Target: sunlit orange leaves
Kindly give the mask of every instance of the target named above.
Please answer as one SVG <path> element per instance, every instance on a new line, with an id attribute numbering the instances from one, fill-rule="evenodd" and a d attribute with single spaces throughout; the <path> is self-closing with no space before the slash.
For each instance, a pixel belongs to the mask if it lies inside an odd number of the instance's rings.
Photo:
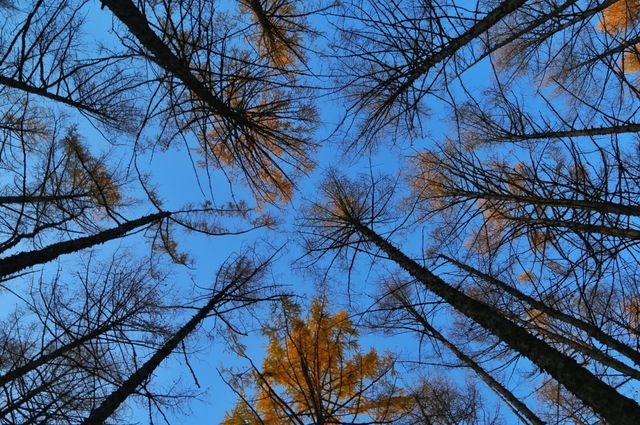
<path id="1" fill-rule="evenodd" d="M 605 9 L 598 24 L 598 29 L 611 35 L 618 35 L 623 34 L 629 29 L 636 25 L 640 18 L 640 2 L 637 0 L 620 0 Z M 638 72 L 640 69 L 640 56 L 639 45 L 635 44 L 625 50 L 622 61 L 623 69 L 627 72 Z"/>
<path id="2" fill-rule="evenodd" d="M 265 331 L 270 340 L 261 371 L 254 371 L 252 376 L 256 389 L 255 402 L 250 406 L 241 401 L 235 409 L 226 415 L 225 424 L 248 424 L 259 423 L 274 424 L 289 423 L 294 416 L 306 423 L 340 423 L 358 415 L 380 420 L 389 420 L 412 405 L 411 398 L 403 394 L 388 379 L 393 373 L 393 361 L 389 355 L 379 355 L 374 348 L 364 353 L 360 348 L 357 341 L 358 334 L 346 312 L 341 310 L 334 314 L 328 311 L 326 300 L 318 298 L 312 302 L 309 313 L 303 318 L 296 304 L 287 302 L 281 313 Z"/>
<path id="3" fill-rule="evenodd" d="M 608 7 L 603 11 L 601 20 L 598 24 L 598 29 L 611 34 L 621 32 L 635 24 L 640 18 L 640 3 L 636 0 L 619 0 Z"/>

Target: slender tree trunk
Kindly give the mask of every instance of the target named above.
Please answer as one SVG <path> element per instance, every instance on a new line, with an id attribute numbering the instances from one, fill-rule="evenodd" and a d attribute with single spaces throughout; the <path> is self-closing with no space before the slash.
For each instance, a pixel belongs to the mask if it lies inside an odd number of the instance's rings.
<path id="1" fill-rule="evenodd" d="M 494 41 L 489 39 L 486 50 L 461 72 L 464 72 L 501 48 L 510 44 L 530 31 L 554 19 L 565 10 L 577 2 L 577 0 L 568 0 L 549 12 L 539 17 L 524 27 L 518 27 L 518 32 L 509 34 L 508 38 L 500 39 L 494 44 L 488 44 Z M 608 0 L 609 3 L 613 3 L 620 0 Z M 593 12 L 594 15 L 597 12 Z"/>
<path id="2" fill-rule="evenodd" d="M 0 75 L 0 85 L 2 85 L 20 90 L 29 93 L 35 94 L 67 105 L 89 113 L 104 120 L 113 121 L 113 119 L 104 113 L 104 112 L 64 96 L 59 95 L 55 93 L 50 92 L 45 89 L 33 86 L 28 83 L 11 78 L 6 76 Z"/>
<path id="3" fill-rule="evenodd" d="M 405 91 L 418 79 L 436 65 L 441 62 L 452 57 L 462 48 L 482 34 L 490 29 L 506 16 L 513 12 L 526 3 L 526 0 L 504 0 L 499 4 L 483 18 L 465 32 L 422 61 L 407 74 L 404 82 L 387 98 L 390 100 L 396 99 L 401 93 Z"/>
<path id="4" fill-rule="evenodd" d="M 634 123 L 627 123 L 614 126 L 561 130 L 537 132 L 538 133 L 510 134 L 492 139 L 493 142 L 510 141 L 534 140 L 543 139 L 555 139 L 571 137 L 585 137 L 620 134 L 637 133 L 640 131 L 640 124 Z"/>
<path id="5" fill-rule="evenodd" d="M 584 354 L 600 363 L 613 369 L 621 373 L 626 376 L 634 379 L 640 382 L 640 372 L 619 360 L 610 356 L 596 348 L 553 331 L 546 329 L 542 326 L 535 326 L 534 330 L 541 335 L 547 336 L 550 340 L 554 340 L 576 351 Z M 514 320 L 519 322 L 526 328 L 528 324 L 525 321 L 518 317 L 513 317 Z"/>
<path id="6" fill-rule="evenodd" d="M 496 309 L 484 303 L 471 298 L 458 289 L 448 284 L 426 268 L 411 259 L 382 237 L 353 217 L 346 217 L 359 233 L 388 255 L 389 259 L 395 262 L 428 288 L 464 315 L 468 317 L 496 336 L 511 348 L 526 357 L 541 369 L 545 371 L 612 425 L 636 425 L 640 423 L 640 407 L 635 401 L 620 394 L 575 361 L 529 333 L 520 326 L 507 319 Z"/>
<path id="7" fill-rule="evenodd" d="M 215 294 L 206 305 L 201 308 L 198 312 L 155 352 L 153 356 L 137 370 L 118 388 L 109 395 L 99 406 L 92 410 L 91 414 L 82 423 L 82 425 L 102 425 L 135 390 L 146 380 L 150 377 L 155 370 L 190 333 L 211 313 L 219 302 L 227 295 L 229 286 Z"/>
<path id="8" fill-rule="evenodd" d="M 0 260 L 0 277 L 4 277 L 33 266 L 51 261 L 61 255 L 75 252 L 125 236 L 128 232 L 137 228 L 145 226 L 170 216 L 171 212 L 161 212 L 141 217 L 135 220 L 125 222 L 116 227 L 102 231 L 94 235 L 79 238 L 53 244 L 38 250 L 23 252 L 1 259 Z"/>
<path id="9" fill-rule="evenodd" d="M 637 46 L 640 42 L 640 36 L 635 36 L 635 37 L 625 40 L 618 45 L 614 48 L 609 49 L 585 61 L 581 62 L 574 66 L 569 69 L 572 70 L 587 65 L 591 65 L 597 62 L 597 61 L 609 58 L 616 54 L 623 53 L 630 50 L 632 48 L 637 49 L 636 45 Z"/>
<path id="10" fill-rule="evenodd" d="M 205 102 L 218 114 L 232 120 L 237 124 L 246 128 L 251 128 L 252 124 L 239 112 L 228 106 L 200 81 L 196 77 L 190 70 L 189 65 L 176 56 L 171 50 L 150 27 L 145 17 L 131 0 L 101 0 L 102 5 L 107 7 L 129 30 L 153 56 L 151 60 L 167 71 L 179 78 L 192 93 Z"/>
<path id="11" fill-rule="evenodd" d="M 32 371 L 44 364 L 71 351 L 72 350 L 81 346 L 88 341 L 94 339 L 115 325 L 111 324 L 108 326 L 103 326 L 48 353 L 40 356 L 19 367 L 15 368 L 0 376 L 0 386 L 19 378 Z"/>
<path id="12" fill-rule="evenodd" d="M 16 204 L 39 203 L 46 203 L 62 201 L 67 200 L 72 200 L 86 198 L 92 195 L 85 193 L 81 193 L 79 194 L 57 195 L 28 195 L 6 196 L 0 196 L 0 204 Z"/>
<path id="13" fill-rule="evenodd" d="M 540 17 L 525 27 L 519 27 L 517 32 L 510 34 L 507 38 L 499 40 L 496 44 L 491 45 L 469 65 L 463 71 L 463 72 L 471 68 L 493 53 L 515 41 L 541 25 L 556 18 L 562 12 L 570 6 L 578 2 L 575 0 L 571 0 L 564 3 L 557 8 L 547 14 Z M 584 21 L 586 21 L 595 15 L 601 12 L 620 0 L 605 0 L 594 7 L 583 11 L 561 25 L 551 28 L 539 42 L 541 43 L 563 30 Z"/>
<path id="14" fill-rule="evenodd" d="M 517 289 L 494 277 L 445 255 L 439 255 L 439 257 L 461 269 L 472 274 L 501 289 L 515 298 L 526 303 L 532 307 L 553 318 L 571 325 L 583 331 L 588 335 L 603 344 L 617 351 L 633 361 L 636 365 L 640 365 L 640 353 L 627 345 L 619 341 L 597 327 L 589 323 L 560 311 L 523 293 Z"/>
<path id="15" fill-rule="evenodd" d="M 446 195 L 477 200 L 486 200 L 526 204 L 535 206 L 539 205 L 572 209 L 577 209 L 597 212 L 603 214 L 617 214 L 637 217 L 640 216 L 640 206 L 621 204 L 616 202 L 584 200 L 578 199 L 544 198 L 536 196 L 488 192 L 453 189 L 446 191 Z"/>
<path id="16" fill-rule="evenodd" d="M 401 299 L 403 306 L 424 329 L 426 333 L 432 336 L 444 345 L 464 364 L 471 369 L 495 392 L 503 399 L 514 413 L 520 418 L 522 422 L 537 425 L 545 425 L 543 421 L 510 391 L 488 373 L 474 360 L 459 349 L 456 345 L 452 343 L 439 332 L 409 303 L 405 300 Z"/>
<path id="17" fill-rule="evenodd" d="M 623 228 L 592 224 L 585 224 L 567 220 L 544 218 L 539 219 L 522 216 L 516 216 L 505 214 L 501 214 L 497 217 L 507 220 L 519 223 L 541 227 L 550 227 L 565 228 L 577 232 L 595 233 L 623 238 L 633 240 L 640 240 L 640 230 L 629 228 Z"/>

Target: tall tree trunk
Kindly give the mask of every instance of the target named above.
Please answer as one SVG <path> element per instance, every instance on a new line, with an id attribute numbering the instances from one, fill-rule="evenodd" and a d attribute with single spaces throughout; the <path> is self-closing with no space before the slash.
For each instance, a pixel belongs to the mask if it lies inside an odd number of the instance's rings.
<path id="1" fill-rule="evenodd" d="M 404 75 L 405 80 L 384 102 L 388 104 L 397 98 L 422 76 L 431 70 L 435 65 L 452 57 L 461 49 L 473 40 L 493 27 L 505 17 L 526 3 L 526 0 L 504 0 L 492 10 L 483 18 L 479 20 L 465 32 L 459 36 L 453 39 L 447 44 L 423 60 L 414 67 L 411 67 L 409 72 Z"/>
<path id="2" fill-rule="evenodd" d="M 533 330 L 540 335 L 548 337 L 550 340 L 555 341 L 578 352 L 582 353 L 594 360 L 619 372 L 625 376 L 640 381 L 640 371 L 590 345 L 581 342 L 557 332 L 544 328 L 544 325 L 538 326 L 534 325 Z M 518 322 L 525 328 L 531 324 L 519 317 L 510 316 L 514 321 Z"/>
<path id="3" fill-rule="evenodd" d="M 385 239 L 353 217 L 345 217 L 359 233 L 374 244 L 390 258 L 415 278 L 457 310 L 496 336 L 511 348 L 528 358 L 537 366 L 548 373 L 578 398 L 613 425 L 636 425 L 640 423 L 640 406 L 633 400 L 622 395 L 599 379 L 588 370 L 578 365 L 576 361 L 560 352 L 529 333 L 523 328 L 507 319 L 496 309 L 465 294 L 460 290 L 448 284 L 430 271 L 408 257 Z"/>
<path id="4" fill-rule="evenodd" d="M 102 402 L 99 406 L 92 410 L 91 414 L 82 423 L 82 425 L 102 425 L 135 390 L 146 380 L 150 377 L 155 370 L 172 352 L 214 309 L 219 302 L 228 294 L 231 287 L 238 283 L 232 282 L 213 296 L 205 306 L 204 306 L 184 325 L 154 353 L 155 354 L 137 370 Z"/>
<path id="5" fill-rule="evenodd" d="M 433 337 L 444 345 L 465 365 L 471 369 L 497 394 L 503 399 L 514 413 L 524 423 L 539 425 L 545 425 L 543 421 L 509 390 L 484 370 L 480 364 L 460 350 L 456 345 L 451 342 L 432 326 L 423 315 L 420 314 L 407 300 L 399 299 L 403 306 L 424 329 L 427 334 Z"/>
<path id="6" fill-rule="evenodd" d="M 102 5 L 107 7 L 129 30 L 138 40 L 153 56 L 151 60 L 167 71 L 179 78 L 189 90 L 220 115 L 232 120 L 238 125 L 245 128 L 253 127 L 252 123 L 240 113 L 227 105 L 200 81 L 196 77 L 190 70 L 189 65 L 176 56 L 171 50 L 150 27 L 148 21 L 131 0 L 101 0 Z"/>
<path id="7" fill-rule="evenodd" d="M 559 198 L 545 197 L 533 195 L 523 195 L 511 193 L 500 193 L 497 188 L 494 192 L 487 191 L 452 189 L 446 188 L 446 196 L 453 196 L 471 200 L 486 200 L 520 204 L 525 204 L 533 206 L 544 206 L 566 208 L 570 210 L 584 210 L 597 212 L 601 214 L 611 214 L 624 215 L 640 217 L 640 206 L 629 205 L 614 202 L 607 200 L 603 201 L 599 200 L 586 200 L 566 198 Z"/>
<path id="8" fill-rule="evenodd" d="M 499 142 L 531 140 L 546 139 L 556 139 L 574 137 L 590 137 L 608 135 L 616 135 L 621 134 L 636 133 L 640 131 L 640 124 L 636 123 L 627 123 L 618 125 L 602 127 L 589 127 L 572 129 L 558 130 L 551 130 L 538 132 L 524 133 L 519 134 L 513 133 L 489 139 L 493 142 Z M 640 41 L 640 37 L 634 43 L 634 45 Z"/>
<path id="9" fill-rule="evenodd" d="M 95 116 L 100 119 L 113 122 L 113 118 L 107 115 L 102 111 L 80 102 L 74 100 L 69 97 L 62 96 L 42 88 L 36 87 L 26 82 L 20 81 L 0 74 L 0 84 L 9 87 L 23 91 L 27 93 L 31 93 L 62 103 L 82 111 L 85 111 Z"/>
<path id="10" fill-rule="evenodd" d="M 587 223 L 580 223 L 575 221 L 559 219 L 545 218 L 532 218 L 524 216 L 515 216 L 507 214 L 500 214 L 495 217 L 518 223 L 522 223 L 539 228 L 545 228 L 550 227 L 570 230 L 576 232 L 581 232 L 592 233 L 611 236 L 633 240 L 640 240 L 640 230 L 630 228 L 616 227 Z"/>
<path id="11" fill-rule="evenodd" d="M 550 306 L 523 293 L 517 289 L 494 277 L 445 255 L 439 255 L 439 257 L 467 272 L 479 277 L 489 283 L 499 288 L 515 298 L 526 303 L 530 306 L 551 317 L 571 325 L 583 331 L 589 336 L 624 355 L 634 362 L 636 365 L 640 365 L 640 353 L 627 345 L 619 341 L 597 327 L 580 319 L 560 311 Z"/>
<path id="12" fill-rule="evenodd" d="M 86 198 L 92 195 L 88 193 L 80 193 L 78 194 L 56 195 L 27 195 L 5 196 L 0 196 L 0 204 L 16 204 L 39 203 L 48 203 L 69 200 L 81 199 Z"/>
<path id="13" fill-rule="evenodd" d="M 499 38 L 495 41 L 490 39 L 498 37 L 492 37 L 488 40 L 488 44 L 482 54 L 475 58 L 472 63 L 466 66 L 463 72 L 469 69 L 487 57 L 501 48 L 506 46 L 526 34 L 530 31 L 552 20 L 556 19 L 558 15 L 577 2 L 577 0 L 568 0 L 526 25 L 510 29 L 518 31 L 510 33 L 507 38 Z M 611 4 L 620 0 L 606 0 Z M 594 15 L 596 12 L 592 12 Z"/>
<path id="14" fill-rule="evenodd" d="M 100 327 L 94 330 L 81 337 L 74 340 L 56 349 L 31 360 L 25 364 L 11 370 L 0 376 L 0 386 L 17 379 L 34 370 L 40 366 L 52 360 L 65 354 L 104 333 L 113 327 L 116 324 L 114 323 Z"/>
<path id="15" fill-rule="evenodd" d="M 94 235 L 79 238 L 53 244 L 38 250 L 23 252 L 1 259 L 0 260 L 0 277 L 4 277 L 33 266 L 51 261 L 61 255 L 75 252 L 119 238 L 125 235 L 130 231 L 150 224 L 170 216 L 171 212 L 161 212 L 141 217 L 135 220 L 125 222 L 116 227 L 102 231 Z"/>

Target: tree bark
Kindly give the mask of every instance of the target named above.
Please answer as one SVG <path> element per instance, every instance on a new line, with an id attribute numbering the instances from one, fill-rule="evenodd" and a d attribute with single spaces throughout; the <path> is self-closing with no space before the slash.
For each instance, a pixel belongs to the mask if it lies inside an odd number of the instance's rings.
<path id="1" fill-rule="evenodd" d="M 547 422 L 543 421 L 509 390 L 494 378 L 487 372 L 474 360 L 463 352 L 454 344 L 447 339 L 439 332 L 420 314 L 416 311 L 414 307 L 404 300 L 400 300 L 404 307 L 424 329 L 426 333 L 430 335 L 447 347 L 461 362 L 471 369 L 495 392 L 505 401 L 510 408 L 524 423 L 528 423 L 536 425 L 543 425 Z"/>
<path id="2" fill-rule="evenodd" d="M 56 195 L 32 195 L 0 196 L 0 204 L 16 204 L 39 203 L 46 203 L 62 201 L 69 200 L 81 199 L 86 198 L 91 196 L 91 194 L 85 193 L 80 193 L 78 194 Z"/>
<path id="3" fill-rule="evenodd" d="M 595 233 L 623 238 L 633 240 L 640 240 L 640 230 L 629 228 L 614 227 L 602 225 L 586 223 L 579 223 L 574 221 L 558 219 L 544 218 L 531 218 L 523 216 L 515 216 L 507 214 L 501 214 L 497 217 L 519 223 L 540 227 L 548 227 L 565 228 L 577 232 Z"/>
<path id="4" fill-rule="evenodd" d="M 510 34 L 507 38 L 499 39 L 494 45 L 488 45 L 486 49 L 478 58 L 473 61 L 471 65 L 466 67 L 462 72 L 467 70 L 501 48 L 506 46 L 536 28 L 554 19 L 568 8 L 577 2 L 577 0 L 568 0 L 546 14 L 539 17 L 524 27 L 518 27 L 518 31 Z M 619 0 L 606 0 L 610 3 L 613 3 Z M 492 42 L 494 40 L 489 40 L 488 43 Z M 593 12 L 594 15 L 597 12 Z"/>
<path id="5" fill-rule="evenodd" d="M 198 312 L 155 352 L 153 356 L 147 361 L 137 370 L 119 387 L 108 396 L 99 406 L 92 410 L 88 418 L 83 421 L 81 425 L 102 425 L 135 390 L 146 380 L 150 377 L 155 370 L 190 333 L 210 314 L 227 293 L 228 285 L 212 297 L 206 305 L 201 308 Z"/>
<path id="6" fill-rule="evenodd" d="M 535 326 L 534 330 L 541 335 L 548 337 L 551 341 L 556 341 L 573 350 L 580 352 L 602 364 L 611 368 L 621 373 L 625 376 L 635 379 L 636 381 L 640 381 L 640 372 L 617 359 L 610 356 L 594 347 L 571 338 L 554 331 L 546 329 L 541 326 Z M 518 317 L 513 317 L 514 321 L 519 321 L 525 328 L 529 324 L 525 321 Z"/>
<path id="7" fill-rule="evenodd" d="M 636 123 L 627 123 L 614 126 L 602 127 L 597 127 L 561 130 L 552 130 L 532 133 L 514 134 L 510 134 L 490 140 L 494 142 L 509 141 L 535 140 L 542 139 L 556 139 L 570 137 L 589 137 L 607 135 L 612 135 L 632 133 L 636 133 L 640 132 L 640 124 Z"/>
<path id="8" fill-rule="evenodd" d="M 4 277 L 33 266 L 51 261 L 61 255 L 75 252 L 125 236 L 129 231 L 155 222 L 171 216 L 171 212 L 161 212 L 141 217 L 135 220 L 125 222 L 116 227 L 102 231 L 94 235 L 79 238 L 67 241 L 52 244 L 44 248 L 37 250 L 18 253 L 0 260 L 0 277 Z"/>
<path id="9" fill-rule="evenodd" d="M 633 400 L 622 395 L 599 379 L 588 370 L 578 365 L 576 361 L 560 352 L 529 333 L 522 327 L 508 320 L 496 309 L 482 302 L 475 300 L 439 278 L 426 268 L 411 259 L 382 237 L 353 217 L 346 217 L 359 233 L 387 254 L 389 258 L 425 285 L 425 287 L 440 297 L 457 310 L 477 323 L 485 329 L 495 335 L 508 346 L 526 357 L 542 370 L 548 373 L 578 398 L 613 425 L 637 425 L 640 421 L 640 406 Z"/>
<path id="10" fill-rule="evenodd" d="M 487 31 L 508 15 L 513 12 L 526 3 L 526 0 L 504 0 L 483 18 L 465 32 L 429 56 L 414 67 L 409 73 L 405 74 L 406 80 L 388 98 L 385 103 L 392 101 L 397 98 L 405 91 L 419 78 L 440 62 L 450 58 L 454 55 L 462 48 L 480 35 Z"/>
<path id="11" fill-rule="evenodd" d="M 174 54 L 171 50 L 150 27 L 145 17 L 131 0 L 101 0 L 102 5 L 107 7 L 129 30 L 138 40 L 153 56 L 152 60 L 164 69 L 179 78 L 191 92 L 207 104 L 218 114 L 232 120 L 238 125 L 245 128 L 251 128 L 255 126 L 242 115 L 213 94 L 211 90 L 195 77 L 190 70 L 188 65 Z"/>
<path id="12" fill-rule="evenodd" d="M 593 211 L 603 214 L 615 214 L 632 216 L 636 217 L 640 216 L 640 206 L 624 204 L 602 200 L 594 200 L 551 198 L 544 198 L 534 195 L 523 195 L 508 193 L 502 193 L 498 192 L 499 188 L 492 192 L 488 190 L 484 192 L 477 190 L 465 190 L 454 188 L 456 189 L 446 189 L 446 195 L 472 199 L 499 201 L 526 204 L 536 206 L 536 205 Z"/>
<path id="13" fill-rule="evenodd" d="M 588 335 L 601 343 L 614 349 L 628 358 L 633 361 L 636 365 L 640 365 L 640 353 L 627 345 L 619 341 L 597 327 L 589 323 L 560 311 L 550 306 L 523 293 L 517 289 L 494 277 L 445 255 L 439 255 L 439 257 L 467 272 L 479 277 L 489 283 L 501 289 L 510 295 L 526 303 L 532 307 L 553 318 L 571 325 L 583 331 Z"/>

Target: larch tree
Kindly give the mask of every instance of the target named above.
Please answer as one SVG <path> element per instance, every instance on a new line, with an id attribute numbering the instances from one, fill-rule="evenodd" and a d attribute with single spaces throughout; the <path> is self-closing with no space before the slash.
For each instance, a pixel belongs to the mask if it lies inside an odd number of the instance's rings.
<path id="1" fill-rule="evenodd" d="M 471 354 L 465 353 L 456 341 L 444 335 L 442 331 L 436 329 L 433 318 L 429 311 L 437 303 L 429 302 L 415 286 L 414 282 L 405 282 L 397 276 L 393 276 L 384 280 L 382 287 L 384 293 L 370 315 L 369 325 L 374 328 L 390 334 L 409 332 L 436 344 L 440 344 L 452 353 L 462 367 L 468 368 L 499 397 L 522 423 L 536 425 L 540 425 L 545 423 L 534 411 L 521 400 L 504 384 L 499 380 L 496 374 L 486 370 L 481 363 Z M 455 415 L 442 414 L 446 419 L 454 421 Z M 439 416 L 434 411 L 429 416 Z M 459 364 L 455 364 L 450 367 L 457 368 Z"/>
<path id="2" fill-rule="evenodd" d="M 76 246 L 54 253 L 58 246 L 52 246 L 46 260 L 38 260 L 35 264 L 56 258 L 59 254 L 84 249 L 152 224 L 161 230 L 152 239 L 178 263 L 185 257 L 175 251 L 175 240 L 169 233 L 168 226 L 211 234 L 228 233 L 215 217 L 234 213 L 249 220 L 246 206 L 234 202 L 216 209 L 208 199 L 202 208 L 191 203 L 179 210 L 190 215 L 182 221 L 160 206 L 160 195 L 153 193 L 142 170 L 119 172 L 103 157 L 96 156 L 76 125 L 50 105 L 82 114 L 114 143 L 119 138 L 134 139 L 128 155 L 134 157 L 145 152 L 139 141 L 146 129 L 163 143 L 172 144 L 189 132 L 199 143 L 205 166 L 223 167 L 248 182 L 260 203 L 290 199 L 295 181 L 288 173 L 307 172 L 313 165 L 306 151 L 313 148 L 309 136 L 316 115 L 311 104 L 288 76 L 299 68 L 303 54 L 300 39 L 311 31 L 293 5 L 254 2 L 252 8 L 242 7 L 237 16 L 238 26 L 253 13 L 261 24 L 239 27 L 233 35 L 230 25 L 210 26 L 209 22 L 217 20 L 222 24 L 225 14 L 202 2 L 183 3 L 177 10 L 173 3 L 156 3 L 148 13 L 130 2 L 105 2 L 101 13 L 128 11 L 123 16 L 125 28 L 119 28 L 111 47 L 92 51 L 83 48 L 88 3 L 64 2 L 52 8 L 38 0 L 28 8 L 5 10 L 2 87 L 7 99 L 23 99 L 3 109 L 2 165 L 10 170 L 1 192 L 2 208 L 7 214 L 2 248 L 9 254 L 26 248 L 31 240 L 41 249 L 44 241 L 85 233 L 84 238 L 68 240 Z M 132 219 L 125 219 L 127 207 L 143 199 L 121 195 L 132 190 L 143 195 L 151 212 Z M 157 78 L 145 78 L 122 62 L 134 59 L 157 66 Z M 254 41 L 271 39 L 270 53 L 256 53 L 250 43 L 237 43 L 238 36 Z M 269 61 L 276 45 L 296 59 L 272 67 Z M 22 265 L 7 265 L 2 276 L 21 271 Z M 111 237 L 104 234 L 108 222 L 117 224 Z M 246 229 L 264 225 L 258 220 Z M 131 184 L 138 178 L 143 185 Z M 156 126 L 158 117 L 165 123 Z M 2 261 L 14 262 L 13 256 Z M 256 31 L 265 37 L 252 36 Z"/>
<path id="3" fill-rule="evenodd" d="M 357 341 L 358 333 L 344 309 L 333 314 L 329 311 L 326 298 L 319 298 L 312 302 L 306 317 L 302 317 L 300 306 L 288 300 L 283 301 L 282 310 L 264 330 L 269 343 L 261 369 L 251 363 L 251 367 L 241 379 L 237 377 L 230 383 L 240 398 L 233 410 L 227 414 L 222 424 L 265 424 L 288 423 L 300 424 L 311 423 L 319 424 L 352 423 L 386 423 L 400 421 L 416 405 L 413 396 L 399 387 L 394 371 L 394 361 L 390 355 L 378 354 L 376 350 L 362 351 Z M 254 387 L 254 391 L 245 391 L 246 386 Z"/>
<path id="4" fill-rule="evenodd" d="M 261 282 L 271 259 L 258 263 L 244 255 L 236 258 L 230 258 L 218 271 L 217 275 L 206 304 L 197 309 L 195 314 L 185 323 L 175 331 L 169 334 L 166 339 L 143 364 L 138 367 L 118 385 L 113 387 L 111 392 L 94 404 L 89 414 L 80 423 L 87 425 L 100 425 L 116 413 L 122 404 L 133 395 L 144 388 L 162 362 L 166 360 L 208 317 L 215 316 L 221 318 L 226 314 L 266 299 L 270 296 L 268 289 Z M 228 321 L 223 318 L 222 322 L 229 325 Z"/>
<path id="5" fill-rule="evenodd" d="M 3 10 L 8 24 L 3 28 L 2 91 L 4 98 L 0 163 L 5 172 L 0 183 L 0 208 L 4 217 L 0 224 L 1 280 L 29 271 L 32 266 L 46 263 L 66 254 L 82 251 L 139 231 L 151 230 L 148 234 L 153 251 L 166 251 L 175 262 L 186 262 L 184 255 L 176 251 L 176 243 L 172 236 L 174 227 L 211 235 L 241 231 L 220 224 L 220 216 L 235 216 L 251 222 L 247 207 L 234 203 L 218 208 L 206 201 L 197 207 L 191 203 L 168 213 L 161 205 L 160 198 L 149 186 L 148 179 L 117 168 L 111 160 L 112 154 L 95 155 L 97 144 L 85 137 L 67 113 L 79 113 L 107 137 L 130 139 L 138 127 L 144 126 L 137 103 L 141 81 L 135 72 L 126 71 L 122 66 L 123 56 L 106 50 L 87 52 L 81 45 L 86 23 L 86 3 L 63 2 L 53 6 L 37 1 L 22 9 L 8 8 Z M 245 230 L 264 226 L 262 221 L 247 225 Z M 146 211 L 133 211 L 132 205 L 139 206 L 143 201 Z M 135 148 L 126 155 L 136 156 Z M 181 218 L 172 213 L 181 211 Z"/>
<path id="6" fill-rule="evenodd" d="M 494 306 L 491 300 L 483 299 L 482 294 L 445 281 L 426 267 L 405 254 L 386 238 L 375 230 L 373 226 L 384 224 L 385 210 L 393 193 L 386 184 L 373 184 L 365 179 L 355 183 L 333 174 L 328 177 L 324 188 L 325 197 L 309 209 L 305 232 L 309 233 L 310 249 L 322 255 L 329 252 L 351 250 L 369 252 L 377 251 L 396 264 L 420 283 L 423 289 L 432 293 L 454 309 L 492 334 L 509 349 L 527 358 L 534 365 L 554 378 L 577 398 L 611 423 L 631 424 L 638 420 L 640 407 L 634 400 L 622 394 L 613 386 L 560 349 L 548 343 Z"/>
<path id="7" fill-rule="evenodd" d="M 0 386 L 2 393 L 0 400 L 0 423 L 77 423 L 101 400 L 110 386 L 118 384 L 131 367 L 129 352 L 156 345 L 160 336 L 170 331 L 171 327 L 165 320 L 163 311 L 168 303 L 162 299 L 162 278 L 154 278 L 149 264 L 131 262 L 124 256 L 119 256 L 104 264 L 90 262 L 85 271 L 74 278 L 59 276 L 51 283 L 39 279 L 25 299 L 23 308 L 3 319 L 2 326 L 0 357 Z"/>
<path id="8" fill-rule="evenodd" d="M 373 1 L 344 2 L 336 15 L 338 61 L 336 79 L 343 89 L 348 124 L 355 127 L 350 146 L 385 149 L 387 140 L 407 148 L 411 170 L 398 170 L 397 187 L 389 190 L 373 177 L 355 184 L 342 177 L 330 180 L 329 195 L 310 209 L 300 232 L 310 237 L 309 253 L 331 253 L 331 265 L 340 256 L 352 271 L 355 255 L 365 253 L 375 262 L 386 256 L 414 277 L 423 290 L 435 292 L 437 303 L 449 315 L 463 314 L 470 331 L 455 343 L 474 345 L 495 368 L 527 369 L 513 366 L 523 356 L 532 361 L 527 376 L 538 378 L 540 369 L 550 373 L 563 388 L 555 394 L 571 402 L 572 409 L 582 409 L 574 418 L 604 418 L 608 422 L 634 423 L 635 418 L 612 418 L 569 387 L 575 378 L 562 379 L 533 358 L 547 349 L 582 367 L 583 372 L 610 387 L 631 402 L 637 379 L 637 327 L 633 314 L 637 288 L 637 175 L 638 91 L 637 85 L 638 5 L 632 1 L 480 2 L 470 8 L 457 3 L 400 0 L 389 3 Z M 491 316 L 543 346 L 530 357 L 498 333 L 481 335 L 492 326 L 463 305 L 471 299 L 491 308 Z M 430 113 L 449 120 L 445 129 L 430 120 Z M 429 282 L 424 269 L 454 290 Z M 417 244 L 422 246 L 415 257 L 407 255 Z M 403 199 L 394 198 L 390 192 L 402 192 Z M 407 246 L 388 243 L 392 239 Z M 538 417 L 551 418 L 545 411 Z"/>
<path id="9" fill-rule="evenodd" d="M 102 1 L 103 6 L 123 25 L 117 31 L 129 53 L 143 64 L 151 64 L 156 77 L 147 83 L 160 95 L 153 98 L 149 116 L 160 116 L 164 121 L 163 137 L 169 144 L 186 133 L 194 134 L 199 142 L 198 149 L 205 165 L 230 167 L 248 183 L 259 200 L 266 202 L 289 199 L 294 181 L 293 174 L 308 172 L 313 164 L 310 155 L 314 145 L 309 136 L 316 122 L 316 112 L 308 97 L 309 92 L 303 84 L 291 84 L 290 75 L 304 75 L 300 69 L 302 55 L 301 38 L 310 32 L 303 13 L 291 1 L 261 1 L 239 2 L 241 17 L 250 21 L 244 28 L 235 26 L 210 2 L 195 0 L 178 3 L 167 1 L 144 4 L 142 10 L 130 0 Z M 235 34 L 248 38 L 254 45 L 237 42 Z"/>

